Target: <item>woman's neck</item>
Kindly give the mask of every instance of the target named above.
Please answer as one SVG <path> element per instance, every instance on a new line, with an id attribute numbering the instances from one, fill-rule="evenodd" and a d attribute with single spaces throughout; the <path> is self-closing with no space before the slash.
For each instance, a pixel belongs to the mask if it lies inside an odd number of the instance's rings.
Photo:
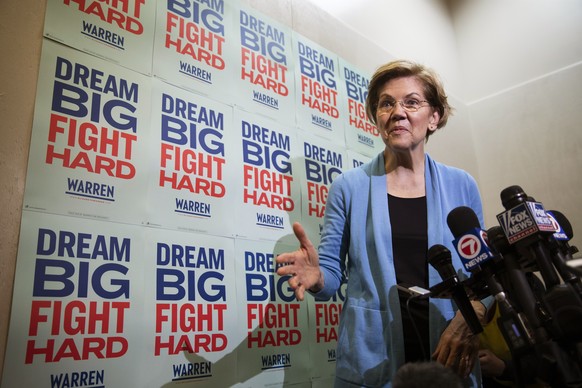
<path id="1" fill-rule="evenodd" d="M 397 154 L 390 152 L 384 152 L 387 188 L 387 192 L 394 196 L 404 198 L 415 198 L 425 196 L 426 192 L 425 187 L 425 158 L 424 154 L 420 155 L 409 154 Z"/>

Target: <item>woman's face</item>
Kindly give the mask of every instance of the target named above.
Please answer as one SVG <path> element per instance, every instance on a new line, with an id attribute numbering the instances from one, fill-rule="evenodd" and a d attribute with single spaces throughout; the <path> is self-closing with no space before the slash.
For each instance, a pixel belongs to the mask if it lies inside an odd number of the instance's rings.
<path id="1" fill-rule="evenodd" d="M 423 83 L 415 77 L 400 77 L 388 81 L 379 89 L 378 106 L 376 114 L 377 126 L 386 146 L 395 151 L 401 151 L 419 149 L 424 150 L 424 142 L 428 131 L 435 131 L 439 120 L 438 112 L 429 105 L 423 92 Z M 407 111 L 402 104 L 419 107 L 417 111 Z"/>

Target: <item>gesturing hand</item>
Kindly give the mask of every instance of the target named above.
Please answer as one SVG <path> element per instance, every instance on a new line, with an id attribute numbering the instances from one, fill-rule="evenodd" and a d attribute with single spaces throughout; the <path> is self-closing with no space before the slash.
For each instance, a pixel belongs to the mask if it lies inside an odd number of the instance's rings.
<path id="1" fill-rule="evenodd" d="M 323 280 L 319 265 L 319 257 L 316 249 L 307 236 L 302 226 L 299 222 L 294 222 L 293 227 L 294 233 L 299 242 L 300 246 L 298 250 L 291 252 L 279 254 L 276 259 L 276 263 L 285 264 L 277 269 L 277 274 L 281 276 L 291 275 L 288 281 L 289 286 L 293 289 L 298 300 L 303 300 L 305 291 L 310 290 L 317 291 L 323 288 Z"/>

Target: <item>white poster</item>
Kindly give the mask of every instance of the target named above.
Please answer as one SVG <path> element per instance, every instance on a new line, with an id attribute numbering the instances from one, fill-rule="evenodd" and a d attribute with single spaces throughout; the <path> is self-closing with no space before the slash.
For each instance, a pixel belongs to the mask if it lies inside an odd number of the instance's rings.
<path id="1" fill-rule="evenodd" d="M 234 234 L 235 226 L 232 220 L 232 205 L 234 200 L 235 180 L 234 156 L 229 150 L 229 141 L 232 145 L 237 134 L 232 126 L 232 107 L 223 104 L 154 79 L 153 86 L 151 125 L 152 133 L 149 152 L 149 169 L 152 173 L 149 181 L 147 222 L 149 226 L 161 227 L 230 236 Z"/>
<path id="2" fill-rule="evenodd" d="M 237 134 L 236 156 L 233 160 L 236 171 L 236 180 L 235 184 L 237 195 L 233 207 L 237 229 L 237 236 L 255 239 L 277 240 L 293 234 L 292 223 L 301 219 L 301 188 L 297 171 L 300 167 L 299 162 L 300 150 L 295 128 L 273 120 L 237 109 L 235 113 L 235 126 Z"/>
<path id="3" fill-rule="evenodd" d="M 292 30 L 270 19 L 250 8 L 242 8 L 238 11 L 237 38 L 238 43 L 237 50 L 238 60 L 235 79 L 236 93 L 235 104 L 249 111 L 262 114 L 274 118 L 283 125 L 292 126 L 295 122 L 295 99 L 294 62 L 292 52 Z"/>
<path id="4" fill-rule="evenodd" d="M 123 387 L 135 386 L 136 375 L 127 371 L 143 370 L 144 339 L 143 322 L 144 313 L 143 298 L 145 263 L 143 227 L 25 211 L 22 218 L 21 233 L 16 269 L 10 326 L 10 334 L 7 345 L 2 387 L 71 387 L 83 380 L 86 387 Z"/>
<path id="5" fill-rule="evenodd" d="M 232 353 L 240 341 L 238 334 L 239 319 L 237 306 L 239 299 L 235 285 L 234 239 L 191 233 L 149 229 L 146 233 L 145 254 L 142 260 L 147 263 L 144 280 L 148 287 L 141 291 L 145 306 L 142 321 L 145 365 L 131 386 L 148 387 L 190 386 L 203 387 L 230 386 L 229 379 L 237 369 L 236 357 Z"/>
<path id="6" fill-rule="evenodd" d="M 307 300 L 309 304 L 310 328 L 310 341 L 309 339 L 312 360 L 318 367 L 312 369 L 312 380 L 325 381 L 334 377 L 336 368 L 336 350 L 338 338 L 339 323 L 342 309 L 346 294 L 346 284 L 343 282 L 340 288 L 333 297 L 326 300 L 314 298 L 310 298 Z"/>
<path id="7" fill-rule="evenodd" d="M 147 144 L 150 130 L 149 123 L 151 81 L 148 77 L 51 41 L 44 39 L 41 60 L 23 209 L 103 220 L 139 224 L 144 220 L 145 199 L 144 194 L 147 177 Z"/>
<path id="8" fill-rule="evenodd" d="M 341 80 L 340 85 L 340 96 L 344 101 L 344 105 L 347 109 L 346 114 L 342 116 L 344 121 L 345 129 L 345 143 L 347 148 L 368 156 L 374 156 L 384 149 L 384 143 L 376 126 L 367 117 L 365 107 L 365 102 L 368 92 L 369 79 L 364 73 L 341 58 L 339 60 Z"/>
<path id="9" fill-rule="evenodd" d="M 239 328 L 244 336 L 238 348 L 238 371 L 235 381 L 244 387 L 253 387 L 286 386 L 296 384 L 309 387 L 311 365 L 309 350 L 308 310 L 307 301 L 297 301 L 293 291 L 287 284 L 288 276 L 281 277 L 276 274 L 276 264 L 274 259 L 277 254 L 290 251 L 297 248 L 276 242 L 256 241 L 237 239 L 235 245 L 236 252 L 237 286 L 239 317 Z"/>
<path id="10" fill-rule="evenodd" d="M 374 155 L 373 157 L 361 154 L 349 149 L 347 151 L 347 156 L 348 160 L 346 165 L 346 169 L 356 168 L 370 161 L 370 160 L 377 155 Z"/>
<path id="11" fill-rule="evenodd" d="M 297 125 L 304 130 L 312 134 L 323 137 L 337 144 L 345 145 L 344 122 L 345 109 L 343 105 L 345 99 L 340 96 L 340 72 L 338 57 L 333 53 L 293 31 L 294 45 L 293 51 L 295 66 L 296 100 L 296 115 Z"/>
<path id="12" fill-rule="evenodd" d="M 153 38 L 154 37 L 156 4 L 155 0 L 95 1 L 48 0 L 45 18 L 44 35 L 49 38 L 94 55 L 145 74 L 151 74 L 152 68 Z"/>
<path id="13" fill-rule="evenodd" d="M 301 180 L 302 210 L 302 224 L 308 236 L 316 247 L 320 240 L 329 187 L 335 178 L 344 171 L 351 168 L 347 165 L 348 161 L 345 148 L 313 135 L 307 134 L 299 130 L 298 135 L 301 146 L 301 167 L 298 172 Z"/>
<path id="14" fill-rule="evenodd" d="M 179 87 L 211 97 L 224 103 L 231 103 L 233 92 L 233 77 L 236 66 L 234 53 L 237 45 L 233 28 L 234 24 L 234 10 L 232 1 L 217 0 L 209 1 L 173 0 L 164 0 L 157 3 L 156 26 L 154 42 L 153 72 L 155 76 Z"/>

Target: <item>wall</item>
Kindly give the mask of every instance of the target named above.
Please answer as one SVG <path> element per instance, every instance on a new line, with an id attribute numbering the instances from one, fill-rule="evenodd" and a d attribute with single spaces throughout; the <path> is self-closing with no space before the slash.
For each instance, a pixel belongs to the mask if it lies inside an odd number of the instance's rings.
<path id="1" fill-rule="evenodd" d="M 580 130 L 582 98 L 582 65 L 575 65 L 470 105 L 470 110 L 475 141 L 480 146 L 475 148 L 479 167 L 480 184 L 484 201 L 487 205 L 486 222 L 490 225 L 496 224 L 495 215 L 503 210 L 499 195 L 502 190 L 511 185 L 520 185 L 527 194 L 542 202 L 548 210 L 557 210 L 564 214 L 573 226 L 574 234 L 571 245 L 581 246 L 582 214 L 580 195 L 582 188 L 582 176 L 580 172 L 582 165 L 582 134 Z"/>
<path id="2" fill-rule="evenodd" d="M 457 40 L 460 65 L 464 72 L 465 89 L 463 95 L 464 101 L 470 104 L 481 99 L 496 95 L 509 89 L 568 67 L 582 60 L 582 43 L 580 39 L 582 35 L 582 2 L 575 0 L 510 0 L 471 1 L 453 0 L 453 19 Z"/>
<path id="3" fill-rule="evenodd" d="M 0 169 L 2 176 L 0 183 L 0 225 L 2 232 L 0 236 L 0 307 L 0 377 L 3 370 L 16 257 L 26 170 L 32 123 L 45 8 L 45 1 L 27 0 L 5 1 L 0 3 L 0 44 L 3 54 L 0 58 L 0 117 L 2 123 L 0 127 Z"/>
<path id="4" fill-rule="evenodd" d="M 582 179 L 579 172 L 582 168 L 580 123 L 582 119 L 582 39 L 582 3 L 574 0 L 520 0 L 494 1 L 455 1 L 453 17 L 459 49 L 459 59 L 465 74 L 466 87 L 463 95 L 468 107 L 475 144 L 479 181 L 485 207 L 487 225 L 498 224 L 494 216 L 503 210 L 500 199 L 500 191 L 511 185 L 520 185 L 525 192 L 544 204 L 547 209 L 562 211 L 572 225 L 575 234 L 570 245 L 582 246 L 582 202 L 580 198 Z"/>

